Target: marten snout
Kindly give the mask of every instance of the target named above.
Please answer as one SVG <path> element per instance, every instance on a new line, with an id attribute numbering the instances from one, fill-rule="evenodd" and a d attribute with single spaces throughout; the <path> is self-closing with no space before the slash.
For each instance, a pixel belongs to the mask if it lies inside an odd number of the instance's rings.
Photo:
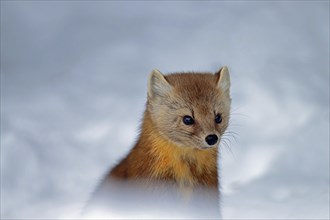
<path id="1" fill-rule="evenodd" d="M 214 134 L 210 134 L 212 135 L 208 135 L 205 139 L 205 140 L 209 145 L 213 145 L 217 143 L 218 139 L 218 136 Z"/>

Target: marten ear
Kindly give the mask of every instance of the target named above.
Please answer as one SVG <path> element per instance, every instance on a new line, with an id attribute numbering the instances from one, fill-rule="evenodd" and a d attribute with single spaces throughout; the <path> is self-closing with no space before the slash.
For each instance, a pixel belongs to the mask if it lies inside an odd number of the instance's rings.
<path id="1" fill-rule="evenodd" d="M 223 66 L 219 71 L 215 73 L 215 75 L 217 79 L 217 87 L 223 91 L 225 92 L 229 92 L 230 86 L 230 79 L 229 72 L 227 66 Z"/>
<path id="2" fill-rule="evenodd" d="M 148 86 L 148 97 L 153 98 L 156 96 L 160 96 L 163 97 L 171 91 L 172 87 L 165 78 L 164 76 L 159 70 L 155 69 L 151 72 L 149 79 Z"/>

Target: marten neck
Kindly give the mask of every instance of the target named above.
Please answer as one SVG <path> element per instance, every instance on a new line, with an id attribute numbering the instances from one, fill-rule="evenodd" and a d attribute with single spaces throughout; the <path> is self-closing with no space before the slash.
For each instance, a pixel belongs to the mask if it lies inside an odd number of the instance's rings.
<path id="1" fill-rule="evenodd" d="M 153 122 L 151 118 L 150 114 L 147 110 L 145 113 L 139 140 L 135 147 L 136 150 L 142 150 L 151 157 L 153 162 L 150 175 L 154 178 L 159 179 L 166 179 L 173 180 L 180 184 L 195 186 L 193 185 L 218 186 L 217 161 L 217 155 L 218 153 L 217 148 L 206 150 L 202 150 L 191 147 L 186 147 L 178 146 L 163 136 Z"/>

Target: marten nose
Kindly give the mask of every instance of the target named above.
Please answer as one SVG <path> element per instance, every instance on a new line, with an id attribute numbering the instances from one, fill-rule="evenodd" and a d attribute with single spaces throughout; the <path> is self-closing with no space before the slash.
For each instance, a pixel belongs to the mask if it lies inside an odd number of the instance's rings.
<path id="1" fill-rule="evenodd" d="M 212 135 L 208 135 L 205 139 L 205 140 L 209 145 L 213 145 L 217 143 L 218 139 L 217 135 L 213 134 Z"/>

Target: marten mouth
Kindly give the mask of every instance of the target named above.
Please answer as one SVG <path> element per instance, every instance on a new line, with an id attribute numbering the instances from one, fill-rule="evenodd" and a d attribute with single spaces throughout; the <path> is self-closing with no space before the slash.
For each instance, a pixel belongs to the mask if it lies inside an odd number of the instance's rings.
<path id="1" fill-rule="evenodd" d="M 210 146 L 201 146 L 197 147 L 197 149 L 202 150 L 210 150 L 218 147 L 218 144 Z"/>

